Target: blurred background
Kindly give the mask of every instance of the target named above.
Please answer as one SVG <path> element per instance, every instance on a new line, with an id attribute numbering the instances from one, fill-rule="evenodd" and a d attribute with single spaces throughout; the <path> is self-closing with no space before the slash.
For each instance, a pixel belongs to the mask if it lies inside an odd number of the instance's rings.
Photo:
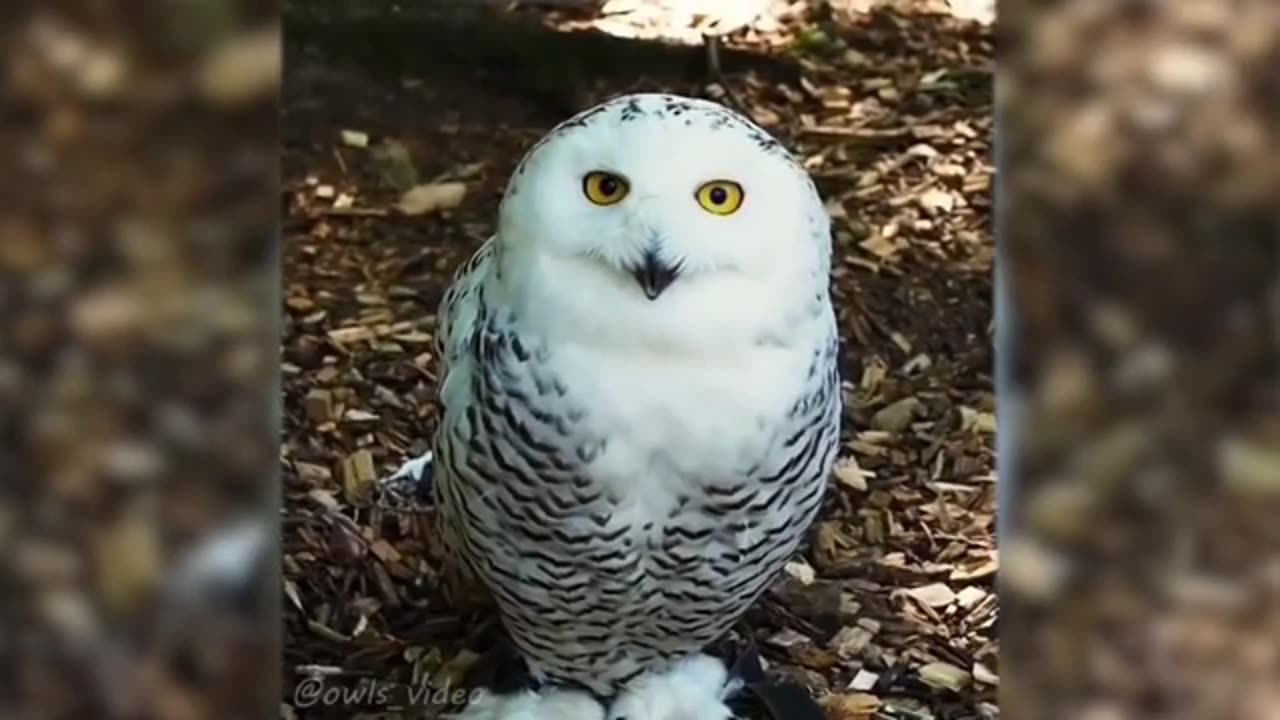
<path id="1" fill-rule="evenodd" d="M 71 1 L 5 3 L 0 21 L 0 325 L 0 718 L 233 718 L 278 715 L 278 629 L 275 521 L 277 510 L 278 165 L 277 108 L 280 62 L 277 6 L 270 2 L 159 0 L 130 3 Z"/>
<path id="2" fill-rule="evenodd" d="M 833 218 L 848 418 L 833 497 L 808 550 L 737 633 L 757 640 L 772 671 L 809 687 L 832 718 L 1274 718 L 1280 711 L 1280 438 L 1275 377 L 1280 20 L 1273 2 L 1005 2 L 993 27 L 991 4 L 953 0 L 745 2 L 386 2 L 63 1 L 10 3 L 0 10 L 0 208 L 0 718 L 429 717 L 440 709 L 351 698 L 298 706 L 297 681 L 316 676 L 343 688 L 376 678 L 398 687 L 456 682 L 493 640 L 484 612 L 439 599 L 429 505 L 377 493 L 374 480 L 426 448 L 433 421 L 432 316 L 445 276 L 490 230 L 501 184 L 524 148 L 554 123 L 599 98 L 634 89 L 665 89 L 714 98 L 745 111 L 796 150 L 817 181 Z M 994 45 L 1002 49 L 993 108 Z M 997 492 L 1001 553 L 994 553 Z"/>
<path id="3" fill-rule="evenodd" d="M 1000 9 L 1002 63 L 999 70 L 1000 206 L 997 229 L 1003 283 L 999 328 L 1001 477 L 1002 711 L 1013 717 L 1152 718 L 1270 718 L 1280 715 L 1280 501 L 1280 416 L 1277 412 L 1277 230 L 1280 169 L 1277 152 L 1280 9 L 1274 2 L 1004 3 Z"/>

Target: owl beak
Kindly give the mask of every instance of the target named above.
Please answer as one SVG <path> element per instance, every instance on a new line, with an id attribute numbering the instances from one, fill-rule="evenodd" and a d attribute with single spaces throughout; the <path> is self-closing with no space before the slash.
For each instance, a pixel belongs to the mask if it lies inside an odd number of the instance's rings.
<path id="1" fill-rule="evenodd" d="M 669 264 L 659 258 L 656 252 L 650 251 L 644 255 L 643 261 L 632 269 L 632 274 L 649 300 L 656 300 L 675 280 L 679 274 L 679 268 Z"/>

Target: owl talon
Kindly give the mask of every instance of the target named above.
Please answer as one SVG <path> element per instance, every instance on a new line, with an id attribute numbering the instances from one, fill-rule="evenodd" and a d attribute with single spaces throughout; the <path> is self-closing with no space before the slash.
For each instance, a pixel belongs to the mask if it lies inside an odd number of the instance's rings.
<path id="1" fill-rule="evenodd" d="M 501 695 L 485 692 L 475 699 L 459 714 L 448 716 L 449 720 L 605 720 L 605 708 L 591 696 L 581 692 L 565 690 L 551 690 L 540 693 L 529 691 L 508 695 Z"/>
<path id="2" fill-rule="evenodd" d="M 421 455 L 405 461 L 396 472 L 378 481 L 381 490 L 390 495 L 425 502 L 430 502 L 434 471 L 433 453 L 429 451 Z"/>
<path id="3" fill-rule="evenodd" d="M 407 482 L 418 483 L 424 482 L 430 483 L 432 478 L 433 458 L 433 453 L 429 451 L 419 456 L 405 461 L 397 471 L 386 480 L 388 481 L 403 480 Z"/>
<path id="4" fill-rule="evenodd" d="M 718 659 L 705 655 L 695 655 L 680 661 L 663 673 L 643 677 L 618 697 L 612 709 L 612 720 L 732 720 L 734 714 L 724 703 L 725 699 L 737 689 L 737 683 L 729 679 L 727 669 Z"/>

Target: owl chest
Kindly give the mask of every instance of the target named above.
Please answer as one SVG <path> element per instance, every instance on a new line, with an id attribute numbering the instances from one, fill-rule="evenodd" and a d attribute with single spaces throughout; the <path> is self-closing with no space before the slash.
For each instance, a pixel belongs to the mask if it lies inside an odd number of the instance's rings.
<path id="1" fill-rule="evenodd" d="M 794 375 L 785 356 L 763 353 L 754 358 L 745 353 L 731 360 L 629 356 L 604 358 L 589 352 L 572 350 L 562 354 L 554 372 L 565 380 L 570 396 L 582 410 L 580 432 L 601 441 L 600 451 L 592 460 L 592 471 L 601 481 L 632 487 L 649 482 L 662 486 L 664 480 L 682 486 L 746 472 L 786 420 L 790 399 L 796 395 Z"/>
<path id="2" fill-rule="evenodd" d="M 788 501 L 776 492 L 762 497 L 719 497 L 715 494 L 742 484 L 776 452 L 780 437 L 791 434 L 792 408 L 804 391 L 806 375 L 803 358 L 777 351 L 737 353 L 714 359 L 604 354 L 577 347 L 558 348 L 554 353 L 540 352 L 515 338 L 495 338 L 471 377 L 472 399 L 455 433 L 482 477 L 495 478 L 493 490 L 483 493 L 486 503 L 506 502 L 490 510 L 500 517 L 528 518 L 533 533 L 543 523 L 563 526 L 567 537 L 591 537 L 601 550 L 632 555 L 673 545 L 674 539 L 660 535 L 676 518 L 695 513 L 699 505 L 725 506 L 719 521 L 732 524 L 735 507 L 759 509 Z"/>
<path id="3" fill-rule="evenodd" d="M 604 623 L 615 636 L 663 647 L 674 639 L 702 641 L 718 634 L 760 591 L 792 551 L 817 502 L 822 483 L 822 444 L 809 439 L 825 432 L 820 424 L 797 434 L 792 408 L 803 390 L 775 398 L 752 387 L 748 377 L 652 368 L 609 368 L 527 363 L 477 372 L 466 416 L 451 427 L 453 471 L 446 480 L 446 514 L 456 523 L 471 557 L 523 632 L 556 638 L 563 623 Z M 627 627 L 613 627 L 617 617 L 629 618 Z"/>

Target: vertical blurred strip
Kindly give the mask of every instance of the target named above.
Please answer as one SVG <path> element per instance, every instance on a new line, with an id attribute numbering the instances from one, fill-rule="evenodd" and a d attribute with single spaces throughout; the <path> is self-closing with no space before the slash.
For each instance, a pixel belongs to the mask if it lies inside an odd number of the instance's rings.
<path id="1" fill-rule="evenodd" d="M 0 6 L 0 354 L 0 718 L 171 718 L 189 720 L 265 717 L 279 715 L 276 524 L 278 502 L 277 99 L 280 71 L 277 4 L 269 0 L 45 0 Z"/>
<path id="2" fill-rule="evenodd" d="M 1013 511 L 1017 506 L 1018 494 L 1014 480 L 1018 475 L 1016 467 L 1020 410 L 1022 406 L 1022 397 L 1012 375 L 1016 336 L 1011 304 L 1012 300 L 1009 285 L 1007 260 L 997 247 L 997 261 L 994 269 L 995 361 L 997 402 L 1000 420 L 996 439 L 997 475 L 1004 480 L 997 485 L 997 545 L 1001 547 L 1016 529 L 1016 516 Z M 997 178 L 996 185 L 997 204 L 1000 196 L 1000 184 Z"/>
<path id="3" fill-rule="evenodd" d="M 1262 719 L 1280 717 L 1280 430 L 1277 341 L 1280 260 L 1280 4 L 1272 0 L 1072 1 L 1002 3 L 1000 9 L 999 128 L 1001 311 L 1000 458 L 1004 529 L 1001 545 L 1002 712 L 1009 718 L 1111 718 Z"/>

